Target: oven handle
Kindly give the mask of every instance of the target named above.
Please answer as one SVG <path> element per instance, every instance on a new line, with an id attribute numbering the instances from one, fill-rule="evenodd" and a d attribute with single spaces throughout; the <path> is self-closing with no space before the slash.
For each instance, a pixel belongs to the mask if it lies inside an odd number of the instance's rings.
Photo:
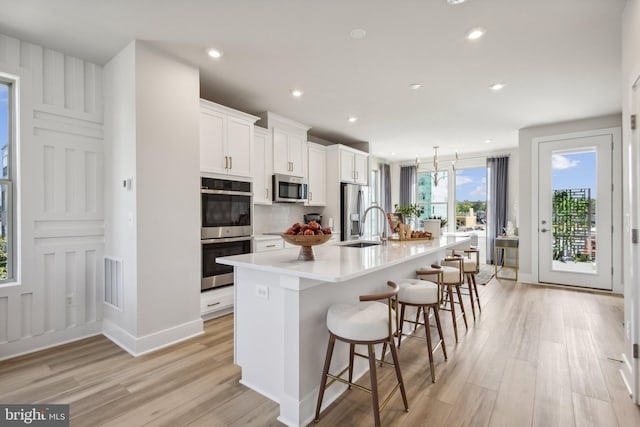
<path id="1" fill-rule="evenodd" d="M 253 236 L 245 236 L 245 237 L 223 238 L 211 239 L 201 240 L 201 244 L 222 243 L 227 243 L 243 241 L 248 241 L 253 239 Z"/>
<path id="2" fill-rule="evenodd" d="M 201 189 L 201 193 L 204 194 L 210 194 L 229 195 L 248 196 L 252 196 L 253 193 L 249 192 L 232 191 L 224 190 L 217 190 Z"/>

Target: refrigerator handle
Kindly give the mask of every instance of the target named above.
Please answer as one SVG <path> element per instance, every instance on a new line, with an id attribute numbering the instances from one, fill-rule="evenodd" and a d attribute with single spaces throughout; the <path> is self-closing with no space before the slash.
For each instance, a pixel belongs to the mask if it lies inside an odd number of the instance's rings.
<path id="1" fill-rule="evenodd" d="M 363 232 L 363 217 L 362 219 L 363 211 L 363 193 L 361 189 L 358 190 L 357 199 L 358 223 L 359 237 L 362 238 L 364 233 Z"/>

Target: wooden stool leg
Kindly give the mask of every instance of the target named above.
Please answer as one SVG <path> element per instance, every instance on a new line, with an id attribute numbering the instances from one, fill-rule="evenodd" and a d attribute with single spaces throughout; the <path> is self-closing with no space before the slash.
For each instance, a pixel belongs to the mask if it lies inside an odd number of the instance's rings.
<path id="1" fill-rule="evenodd" d="M 397 347 L 400 348 L 403 331 L 403 326 L 405 314 L 405 304 L 401 303 L 401 307 L 400 320 L 399 327 L 398 340 Z"/>
<path id="2" fill-rule="evenodd" d="M 329 369 L 336 338 L 331 334 L 330 336 L 326 354 L 325 363 L 323 369 L 322 379 L 320 385 L 315 417 L 314 421 L 317 422 L 319 421 L 321 407 L 324 394 L 326 387 L 326 382 L 327 376 Z"/>
<path id="3" fill-rule="evenodd" d="M 348 376 L 349 383 L 352 383 L 353 370 L 355 351 L 355 344 L 350 344 L 349 365 L 349 378 Z M 348 384 L 348 389 L 352 388 L 351 384 Z"/>
<path id="4" fill-rule="evenodd" d="M 450 308 L 452 317 L 454 332 L 454 334 L 456 342 L 458 342 L 458 338 L 457 323 L 455 311 L 455 304 L 453 304 L 453 293 L 452 286 L 454 285 L 448 284 L 447 285 L 448 296 L 450 303 Z"/>
<path id="5" fill-rule="evenodd" d="M 441 343 L 442 349 L 444 355 L 444 359 L 447 360 L 447 355 L 446 351 L 444 338 L 439 314 L 439 308 L 436 304 L 433 308 L 438 332 Z"/>
<path id="6" fill-rule="evenodd" d="M 418 306 L 416 313 L 416 318 L 414 324 L 414 332 L 413 330 L 414 334 L 419 325 L 419 320 L 420 312 L 422 308 L 421 306 Z"/>
<path id="7" fill-rule="evenodd" d="M 465 310 L 459 285 L 456 285 L 456 290 L 458 297 L 458 299 L 463 317 L 466 329 L 468 329 L 468 324 Z"/>
<path id="8" fill-rule="evenodd" d="M 368 350 L 370 370 L 371 391 L 372 405 L 373 410 L 374 414 L 374 418 L 375 426 L 378 427 L 381 425 L 380 419 L 379 408 L 379 403 L 377 383 L 376 366 L 376 362 L 374 348 L 373 344 L 368 344 Z M 391 346 L 392 350 L 392 355 L 394 346 Z"/>
<path id="9" fill-rule="evenodd" d="M 467 283 L 470 301 L 472 312 L 474 323 L 476 320 L 475 306 L 474 302 L 473 287 L 471 278 L 471 274 L 467 274 Z"/>
<path id="10" fill-rule="evenodd" d="M 425 329 L 425 333 L 427 344 L 427 351 L 432 380 L 433 383 L 435 383 L 435 369 L 433 357 L 433 351 L 429 320 L 429 308 L 423 308 L 423 316 Z"/>
<path id="11" fill-rule="evenodd" d="M 481 312 L 481 307 L 478 291 L 475 274 L 472 275 L 472 280 L 476 298 L 478 305 L 479 312 Z"/>
<path id="12" fill-rule="evenodd" d="M 384 364 L 385 354 L 386 354 L 387 342 L 385 342 L 384 344 L 383 342 L 382 352 L 380 362 L 380 366 L 381 368 Z"/>
<path id="13" fill-rule="evenodd" d="M 409 410 L 407 398 L 404 384 L 400 368 L 399 360 L 395 346 L 391 345 L 390 347 L 393 359 L 397 380 L 400 385 L 400 389 L 405 409 L 405 412 Z"/>

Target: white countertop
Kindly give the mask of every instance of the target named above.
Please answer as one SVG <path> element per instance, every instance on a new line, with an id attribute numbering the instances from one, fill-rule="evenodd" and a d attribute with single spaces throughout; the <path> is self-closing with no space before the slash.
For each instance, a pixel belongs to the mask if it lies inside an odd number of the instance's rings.
<path id="1" fill-rule="evenodd" d="M 469 241 L 469 237 L 444 237 L 439 240 L 395 241 L 389 241 L 386 246 L 378 245 L 362 248 L 352 248 L 339 245 L 322 245 L 314 247 L 315 261 L 297 261 L 299 247 L 268 252 L 254 253 L 225 257 L 217 259 L 218 263 L 256 270 L 330 282 L 342 282 L 416 258 L 431 254 L 440 250 L 461 245 Z"/>

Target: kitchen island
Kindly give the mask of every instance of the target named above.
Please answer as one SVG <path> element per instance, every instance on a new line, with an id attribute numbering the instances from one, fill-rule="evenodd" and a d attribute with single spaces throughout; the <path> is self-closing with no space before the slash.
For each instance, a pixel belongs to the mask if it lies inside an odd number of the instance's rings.
<path id="1" fill-rule="evenodd" d="M 281 404 L 279 421 L 290 426 L 303 426 L 312 421 L 320 383 L 328 336 L 325 320 L 328 307 L 337 302 L 357 302 L 359 295 L 385 291 L 387 281 L 415 277 L 415 270 L 442 259 L 447 249 L 468 247 L 469 237 L 444 237 L 439 240 L 402 241 L 362 248 L 347 247 L 340 245 L 314 247 L 316 261 L 297 261 L 299 248 L 219 258 L 218 262 L 234 266 L 235 289 L 234 332 L 234 362 L 242 368 L 241 383 Z M 348 346 L 337 342 L 331 367 L 342 369 L 348 364 Z M 335 400 L 347 387 L 340 384 L 329 388 L 325 394 L 323 408 Z M 356 360 L 353 374 L 356 378 L 368 370 L 367 361 Z"/>

